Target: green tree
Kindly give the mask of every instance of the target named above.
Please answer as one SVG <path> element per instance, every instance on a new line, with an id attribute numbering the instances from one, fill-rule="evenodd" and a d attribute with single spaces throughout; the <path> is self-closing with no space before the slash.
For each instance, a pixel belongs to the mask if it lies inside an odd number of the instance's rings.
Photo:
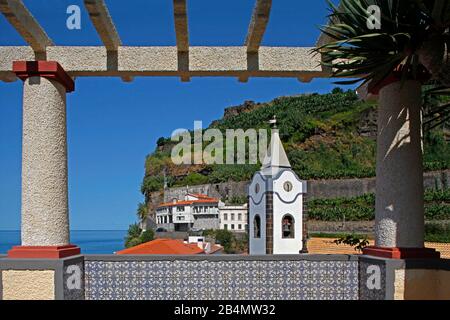
<path id="1" fill-rule="evenodd" d="M 140 243 L 140 238 L 142 231 L 138 224 L 136 223 L 134 223 L 129 226 L 125 240 L 125 247 L 127 248 L 135 245 Z"/>
<path id="2" fill-rule="evenodd" d="M 152 229 L 144 231 L 140 236 L 140 239 L 142 243 L 148 242 L 154 240 L 154 233 Z"/>
<path id="3" fill-rule="evenodd" d="M 216 230 L 215 233 L 215 237 L 216 241 L 224 247 L 224 252 L 227 253 L 231 253 L 234 251 L 232 247 L 234 239 L 233 235 L 230 231 L 226 230 Z"/>
<path id="4" fill-rule="evenodd" d="M 148 208 L 146 204 L 144 203 L 139 203 L 138 205 L 137 212 L 137 216 L 139 220 L 139 221 L 143 221 L 147 218 L 148 214 Z"/>

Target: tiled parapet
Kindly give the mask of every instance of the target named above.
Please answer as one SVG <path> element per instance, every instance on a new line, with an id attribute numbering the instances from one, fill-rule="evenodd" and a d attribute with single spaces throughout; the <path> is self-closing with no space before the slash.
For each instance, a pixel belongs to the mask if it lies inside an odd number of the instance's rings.
<path id="1" fill-rule="evenodd" d="M 92 300 L 101 299 L 140 299 L 163 300 L 183 299 L 194 300 L 229 300 L 236 299 L 257 300 L 266 299 L 289 300 L 324 299 L 343 300 L 358 300 L 358 261 L 356 256 L 338 255 L 278 256 L 234 256 L 218 255 L 214 256 L 85 256 L 86 284 L 86 299 Z"/>

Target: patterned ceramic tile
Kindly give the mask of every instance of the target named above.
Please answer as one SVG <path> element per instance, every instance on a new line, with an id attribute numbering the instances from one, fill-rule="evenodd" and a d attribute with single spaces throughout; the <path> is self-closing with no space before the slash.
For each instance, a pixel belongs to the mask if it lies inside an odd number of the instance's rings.
<path id="1" fill-rule="evenodd" d="M 159 300 L 184 299 L 193 300 L 214 299 L 218 300 L 241 299 L 253 300 L 268 299 L 358 299 L 358 261 L 312 261 L 306 260 L 288 261 L 254 261 L 250 260 L 240 261 L 188 261 L 176 260 L 174 261 L 85 261 L 85 277 L 86 299 L 146 299 Z"/>

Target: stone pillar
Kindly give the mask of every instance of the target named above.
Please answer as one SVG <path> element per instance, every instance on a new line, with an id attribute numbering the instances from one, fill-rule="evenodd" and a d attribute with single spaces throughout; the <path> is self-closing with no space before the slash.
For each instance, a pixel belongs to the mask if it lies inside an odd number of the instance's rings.
<path id="1" fill-rule="evenodd" d="M 308 253 L 307 245 L 308 239 L 308 231 L 307 227 L 308 215 L 307 200 L 307 196 L 305 195 L 302 200 L 302 248 L 299 253 L 303 253 L 304 254 Z"/>
<path id="2" fill-rule="evenodd" d="M 61 258 L 80 253 L 80 248 L 69 244 L 68 190 L 67 175 L 66 103 L 66 91 L 73 91 L 74 87 L 73 81 L 57 62 L 44 61 L 14 62 L 13 69 L 17 76 L 24 81 L 23 109 L 22 188 L 22 220 L 21 231 L 22 245 L 13 248 L 7 255 L 11 258 Z"/>
<path id="3" fill-rule="evenodd" d="M 398 81 L 394 81 L 385 85 L 379 92 L 376 176 L 375 247 L 369 247 L 364 250 L 365 254 L 394 258 L 412 258 L 439 257 L 439 253 L 424 248 L 424 217 L 422 147 L 421 120 L 421 82 L 409 80 L 402 84 Z"/>
<path id="4" fill-rule="evenodd" d="M 266 254 L 273 254 L 274 243 L 273 240 L 273 191 L 267 191 L 265 197 L 266 195 L 266 227 L 265 225 L 266 231 Z"/>

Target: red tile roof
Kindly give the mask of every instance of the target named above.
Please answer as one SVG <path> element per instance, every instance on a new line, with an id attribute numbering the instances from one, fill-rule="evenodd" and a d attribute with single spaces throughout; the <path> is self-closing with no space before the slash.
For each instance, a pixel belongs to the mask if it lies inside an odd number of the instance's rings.
<path id="1" fill-rule="evenodd" d="M 187 244 L 180 240 L 160 238 L 139 245 L 116 252 L 116 254 L 172 254 L 170 255 L 179 254 L 183 254 L 187 255 L 192 254 L 200 254 L 204 253 L 204 250 L 198 247 L 196 243 Z"/>
<path id="2" fill-rule="evenodd" d="M 183 200 L 174 202 L 170 202 L 162 203 L 158 205 L 158 208 L 162 207 L 177 206 L 186 205 L 190 205 L 196 203 L 217 203 L 220 201 L 216 198 L 210 197 L 206 195 L 202 194 L 187 194 L 198 198 L 200 200 Z"/>

